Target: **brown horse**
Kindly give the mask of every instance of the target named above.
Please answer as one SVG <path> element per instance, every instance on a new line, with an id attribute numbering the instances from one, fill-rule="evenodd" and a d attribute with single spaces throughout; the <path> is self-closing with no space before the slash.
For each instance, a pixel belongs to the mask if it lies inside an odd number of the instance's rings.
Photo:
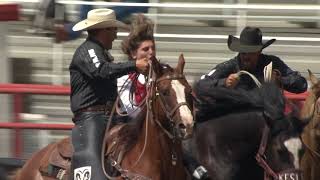
<path id="1" fill-rule="evenodd" d="M 309 93 L 306 99 L 303 107 L 301 111 L 301 119 L 311 119 L 304 129 L 302 135 L 301 134 L 303 145 L 304 143 L 305 151 L 300 162 L 300 166 L 303 172 L 304 180 L 320 180 L 320 115 L 319 117 L 320 110 L 319 108 L 320 104 L 319 100 L 320 94 L 320 82 L 313 74 L 310 70 L 308 70 L 310 79 L 312 85 L 309 91 Z"/>
<path id="2" fill-rule="evenodd" d="M 176 68 L 172 68 L 168 65 L 162 65 L 156 60 L 152 60 L 152 79 L 149 75 L 148 95 L 144 106 L 135 119 L 127 124 L 114 126 L 108 133 L 106 155 L 104 163 L 107 170 L 113 169 L 118 171 L 108 171 L 108 176 L 117 176 L 113 179 L 121 179 L 126 178 L 130 179 L 175 180 L 187 179 L 189 177 L 182 163 L 182 152 L 181 140 L 190 137 L 193 131 L 193 127 L 194 123 L 193 118 L 191 88 L 183 74 L 184 64 L 184 59 L 181 54 Z M 70 139 L 66 139 L 49 145 L 34 154 L 25 164 L 16 177 L 17 180 L 37 180 L 62 179 L 68 179 L 70 164 L 70 159 L 65 156 L 71 157 L 71 153 Z M 83 175 L 79 175 L 79 179 L 84 179 L 91 176 L 84 173 Z M 51 164 L 59 159 L 62 162 L 60 167 L 56 166 L 60 163 Z M 63 155 L 58 157 L 55 155 Z"/>

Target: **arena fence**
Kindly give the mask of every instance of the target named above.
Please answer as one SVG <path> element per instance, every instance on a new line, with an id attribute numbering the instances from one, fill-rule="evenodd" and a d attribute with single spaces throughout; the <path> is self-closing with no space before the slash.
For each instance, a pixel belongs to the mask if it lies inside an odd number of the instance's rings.
<path id="1" fill-rule="evenodd" d="M 0 84 L 0 94 L 9 94 L 13 95 L 13 108 L 14 118 L 12 122 L 0 122 L 0 129 L 15 129 L 15 138 L 14 136 L 15 141 L 13 144 L 14 153 L 15 157 L 20 157 L 21 153 L 23 149 L 22 144 L 21 129 L 27 129 L 50 130 L 70 130 L 73 126 L 73 124 L 59 124 L 37 123 L 25 123 L 21 122 L 20 114 L 24 112 L 23 107 L 23 100 L 25 95 L 31 94 L 54 95 L 70 95 L 70 86 L 49 85 L 27 84 Z M 293 94 L 285 91 L 285 96 L 290 100 L 294 102 L 299 102 L 304 101 L 305 97 L 307 96 L 307 92 L 299 94 Z"/>

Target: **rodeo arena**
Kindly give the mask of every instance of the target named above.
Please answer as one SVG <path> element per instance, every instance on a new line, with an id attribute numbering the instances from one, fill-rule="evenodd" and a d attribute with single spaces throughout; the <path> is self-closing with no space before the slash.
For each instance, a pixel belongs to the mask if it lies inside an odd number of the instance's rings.
<path id="1" fill-rule="evenodd" d="M 265 122 L 262 118 L 269 119 L 264 115 L 232 115 L 233 109 L 222 116 L 203 122 L 192 122 L 190 133 L 187 125 L 182 124 L 189 138 L 181 138 L 175 131 L 175 113 L 187 107 L 193 118 L 195 112 L 192 103 L 175 101 L 176 105 L 171 107 L 169 101 L 159 102 L 163 109 L 158 111 L 152 104 L 155 98 L 146 99 L 147 113 L 145 125 L 132 136 L 137 136 L 136 145 L 117 145 L 119 139 L 129 142 L 128 138 L 119 137 L 114 129 L 102 147 L 106 160 L 102 163 L 107 179 L 158 180 L 206 179 L 219 180 L 320 180 L 320 122 L 319 109 L 320 83 L 317 78 L 320 74 L 320 0 L 307 0 L 303 1 L 293 0 L 183 0 L 115 1 L 93 0 L 0 0 L 0 166 L 0 180 L 16 179 L 20 180 L 65 179 L 84 180 L 95 179 L 84 171 L 82 175 L 70 175 L 70 167 L 73 150 L 70 139 L 74 116 L 70 107 L 70 77 L 69 66 L 76 49 L 86 40 L 87 34 L 84 30 L 78 38 L 66 41 L 60 39 L 57 29 L 60 24 L 79 21 L 80 7 L 84 5 L 90 5 L 94 8 L 110 8 L 117 7 L 136 8 L 143 7 L 147 11 L 139 12 L 133 11 L 122 20 L 127 24 L 141 13 L 154 22 L 154 37 L 156 45 L 156 58 L 171 67 L 181 70 L 179 75 L 169 75 L 148 81 L 147 86 L 153 84 L 160 98 L 169 96 L 161 92 L 161 84 L 186 78 L 185 88 L 190 87 L 190 95 L 194 84 L 206 75 L 214 73 L 213 68 L 239 54 L 228 49 L 228 35 L 239 37 L 245 26 L 259 27 L 263 34 L 263 40 L 277 39 L 262 53 L 277 56 L 294 71 L 298 71 L 308 82 L 308 90 L 300 93 L 283 92 L 286 104 L 283 111 L 286 116 L 295 116 L 288 126 L 278 128 Z M 208 174 L 205 178 L 191 174 L 183 164 L 182 149 L 187 149 Z M 129 58 L 122 52 L 121 43 L 128 35 L 128 31 L 119 29 L 110 51 L 116 62 L 125 62 Z M 157 119 L 152 121 L 147 115 L 154 116 L 164 111 L 163 116 L 171 120 L 167 123 Z M 129 150 L 122 147 L 133 147 L 134 151 Z M 117 113 L 117 108 L 113 107 L 112 112 Z M 270 105 L 276 108 L 277 101 Z M 108 122 L 107 128 L 114 126 Z M 262 126 L 256 121 L 268 125 Z M 241 130 L 235 128 L 242 125 Z M 246 121 L 253 117 L 252 122 Z"/>

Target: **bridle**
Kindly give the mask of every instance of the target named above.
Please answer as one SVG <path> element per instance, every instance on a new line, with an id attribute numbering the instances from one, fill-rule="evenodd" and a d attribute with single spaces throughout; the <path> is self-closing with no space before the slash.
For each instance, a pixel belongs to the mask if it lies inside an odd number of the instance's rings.
<path id="1" fill-rule="evenodd" d="M 284 179 L 281 177 L 286 177 L 288 173 L 289 174 L 295 178 L 292 180 L 300 180 L 301 178 L 301 171 L 297 169 L 294 168 L 281 171 L 277 173 L 272 169 L 266 161 L 266 157 L 265 153 L 267 145 L 270 129 L 267 125 L 265 125 L 263 131 L 261 140 L 260 144 L 259 149 L 255 157 L 260 167 L 262 167 L 264 170 L 264 180 L 269 180 L 273 179 L 274 180 L 280 180 Z"/>
<path id="2" fill-rule="evenodd" d="M 164 127 L 158 119 L 158 116 L 154 116 L 154 108 L 151 109 L 151 118 L 161 129 L 167 136 L 171 141 L 173 145 L 174 147 L 174 145 L 178 139 L 177 134 L 175 130 L 175 127 L 174 116 L 179 108 L 182 106 L 186 105 L 190 110 L 189 104 L 186 102 L 181 102 L 175 105 L 175 107 L 171 109 L 171 107 L 166 103 L 164 95 L 160 92 L 158 88 L 158 84 L 162 81 L 167 80 L 172 80 L 185 79 L 185 76 L 182 74 L 175 74 L 171 75 L 168 75 L 160 78 L 155 81 L 157 83 L 153 84 L 155 91 L 155 100 L 158 99 L 161 107 L 163 111 L 166 115 L 170 122 L 169 126 L 170 124 L 169 130 Z M 177 157 L 177 153 L 175 149 L 172 149 L 171 154 L 171 161 L 172 165 L 176 165 L 178 159 Z M 150 99 L 149 98 L 149 102 L 146 104 L 150 104 L 154 102 L 156 102 Z"/>
<path id="3" fill-rule="evenodd" d="M 168 75 L 160 78 L 156 80 L 156 97 L 159 96 L 159 99 L 160 105 L 165 113 L 167 118 L 170 120 L 170 128 L 171 132 L 164 128 L 158 120 L 157 118 L 154 118 L 155 121 L 168 136 L 171 139 L 175 139 L 177 138 L 174 130 L 175 127 L 173 126 L 175 125 L 174 120 L 174 116 L 179 108 L 182 106 L 187 106 L 190 110 L 190 107 L 188 103 L 186 102 L 181 102 L 177 104 L 171 110 L 171 107 L 166 103 L 164 95 L 158 90 L 157 86 L 161 81 L 166 80 L 172 80 L 185 79 L 185 76 L 182 74 L 174 74 L 172 75 Z"/>

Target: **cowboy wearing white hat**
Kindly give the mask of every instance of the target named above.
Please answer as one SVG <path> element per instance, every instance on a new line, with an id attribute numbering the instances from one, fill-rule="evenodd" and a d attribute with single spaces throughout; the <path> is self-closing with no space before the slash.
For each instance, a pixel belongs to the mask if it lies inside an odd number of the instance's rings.
<path id="1" fill-rule="evenodd" d="M 117 78 L 126 74 L 137 71 L 141 73 L 146 72 L 148 68 L 148 63 L 146 59 L 140 59 L 136 61 L 130 61 L 123 63 L 113 63 L 113 58 L 108 51 L 112 47 L 112 43 L 117 37 L 117 28 L 125 28 L 125 25 L 116 19 L 114 11 L 110 9 L 95 9 L 88 12 L 87 19 L 79 22 L 73 28 L 74 31 L 88 30 L 88 38 L 79 46 L 74 54 L 72 61 L 69 67 L 70 73 L 71 95 L 70 94 L 71 104 L 71 109 L 74 115 L 73 121 L 75 125 L 72 131 L 72 142 L 74 149 L 74 153 L 72 159 L 71 179 L 77 179 L 77 177 L 88 177 L 89 179 L 98 180 L 106 179 L 102 168 L 101 155 L 102 143 L 104 136 L 108 117 L 110 114 L 112 106 L 117 96 Z"/>
<path id="2" fill-rule="evenodd" d="M 264 42 L 261 30 L 256 27 L 245 27 L 242 31 L 239 38 L 229 35 L 228 44 L 229 49 L 238 53 L 238 55 L 227 61 L 217 65 L 207 74 L 203 76 L 195 85 L 195 89 L 204 90 L 210 92 L 217 92 L 216 88 L 223 87 L 234 89 L 239 89 L 250 90 L 256 87 L 256 85 L 250 77 L 246 75 L 240 76 L 236 73 L 242 70 L 248 71 L 256 77 L 260 82 L 264 82 L 264 67 L 272 61 L 274 75 L 276 71 L 279 79 L 279 80 L 285 90 L 294 93 L 300 93 L 306 91 L 307 87 L 307 81 L 298 71 L 294 71 L 283 62 L 279 57 L 272 55 L 267 55 L 262 53 L 262 50 L 272 44 L 276 39 L 272 39 Z M 232 103 L 225 100 L 227 106 L 232 107 Z M 210 109 L 211 112 L 218 112 L 219 110 Z M 222 99 L 225 97 L 220 97 L 218 98 Z M 225 96 L 229 96 L 226 93 Z"/>

